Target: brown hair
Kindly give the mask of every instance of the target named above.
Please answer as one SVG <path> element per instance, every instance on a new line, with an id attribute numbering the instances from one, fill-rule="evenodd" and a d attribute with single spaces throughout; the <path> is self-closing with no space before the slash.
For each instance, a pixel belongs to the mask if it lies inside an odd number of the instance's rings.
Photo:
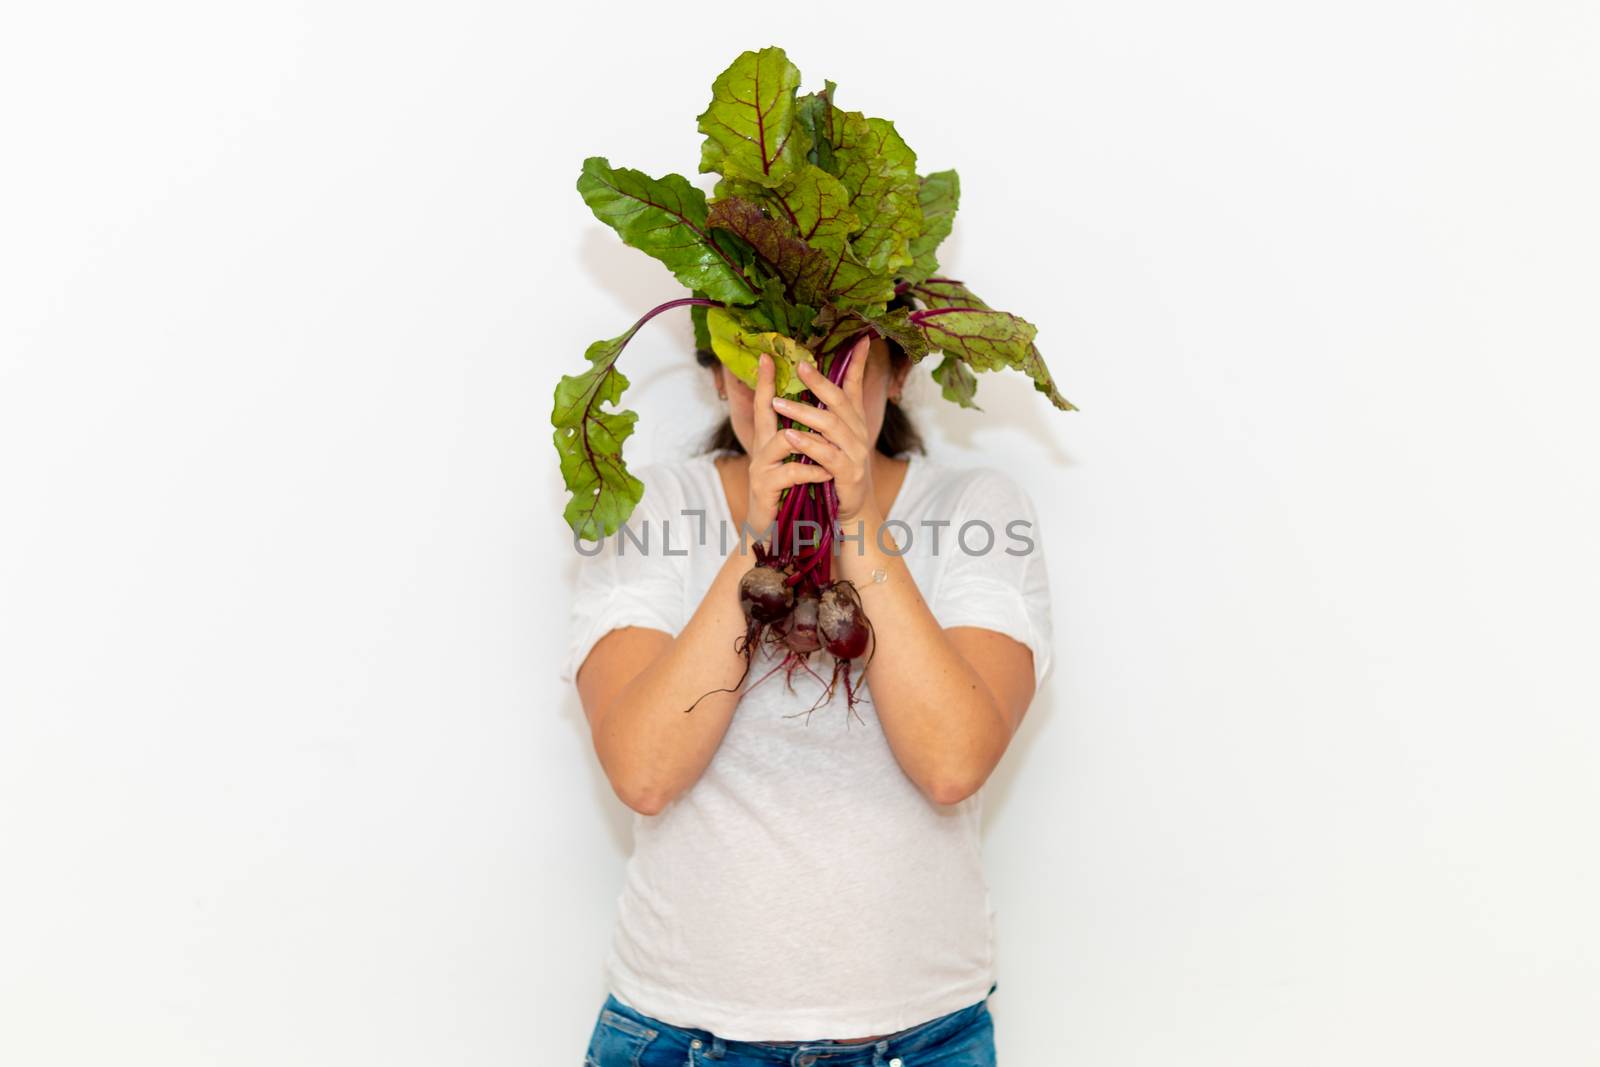
<path id="1" fill-rule="evenodd" d="M 886 403 L 883 421 L 876 444 L 877 451 L 894 458 L 906 452 L 925 453 L 924 442 L 907 412 L 896 402 L 891 400 Z M 704 442 L 702 451 L 707 453 L 728 452 L 743 454 L 744 450 L 735 433 L 730 419 L 725 416 Z M 893 340 L 885 337 L 893 370 L 898 372 L 910 359 L 904 349 Z M 695 357 L 700 366 L 709 368 L 717 366 L 719 362 L 714 353 L 705 349 L 696 349 Z M 891 302 L 890 307 L 897 306 L 897 302 Z"/>

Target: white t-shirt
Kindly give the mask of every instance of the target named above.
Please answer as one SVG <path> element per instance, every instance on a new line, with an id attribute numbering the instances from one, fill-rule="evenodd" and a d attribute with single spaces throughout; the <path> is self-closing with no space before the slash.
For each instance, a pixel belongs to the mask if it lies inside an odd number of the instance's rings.
<path id="1" fill-rule="evenodd" d="M 738 1040 L 801 1041 L 892 1033 L 975 1003 L 996 983 L 992 906 L 980 859 L 981 790 L 958 805 L 933 804 L 901 770 L 868 701 L 848 724 L 842 689 L 806 718 L 824 685 L 801 672 L 787 691 L 781 671 L 742 697 L 720 746 L 698 781 L 654 816 L 634 816 L 634 850 L 627 866 L 605 970 L 611 992 L 625 1003 L 660 1020 Z M 1008 477 L 992 469 L 959 469 L 913 455 L 887 523 L 924 598 L 943 627 L 978 626 L 1009 635 L 1032 649 L 1036 682 L 1043 679 L 1052 661 L 1049 589 L 1033 503 Z M 580 563 L 571 643 L 562 678 L 570 681 L 598 639 L 619 626 L 641 626 L 677 634 L 700 603 L 737 536 L 712 456 L 637 470 L 647 490 L 627 525 L 646 550 L 620 532 Z M 764 652 L 751 667 L 752 681 L 778 661 Z M 830 676 L 832 659 L 823 651 L 811 657 L 819 675 Z"/>

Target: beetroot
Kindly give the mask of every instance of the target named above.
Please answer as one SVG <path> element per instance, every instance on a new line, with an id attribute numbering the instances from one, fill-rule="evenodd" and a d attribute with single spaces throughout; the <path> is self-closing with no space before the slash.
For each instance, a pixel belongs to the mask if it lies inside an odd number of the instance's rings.
<path id="1" fill-rule="evenodd" d="M 795 599 L 794 608 L 780 626 L 779 631 L 786 646 L 794 653 L 804 656 L 819 649 L 822 643 L 819 633 L 819 598 L 813 591 L 807 590 Z"/>
<path id="2" fill-rule="evenodd" d="M 857 592 L 851 583 L 842 580 L 834 583 L 821 593 L 818 604 L 818 624 L 826 650 L 840 660 L 853 660 L 865 652 L 869 641 L 870 629 Z"/>
<path id="3" fill-rule="evenodd" d="M 753 568 L 742 577 L 739 588 L 740 603 L 747 620 L 762 624 L 776 623 L 788 615 L 795 602 L 794 591 L 785 581 L 784 573 L 769 566 L 758 566 Z"/>

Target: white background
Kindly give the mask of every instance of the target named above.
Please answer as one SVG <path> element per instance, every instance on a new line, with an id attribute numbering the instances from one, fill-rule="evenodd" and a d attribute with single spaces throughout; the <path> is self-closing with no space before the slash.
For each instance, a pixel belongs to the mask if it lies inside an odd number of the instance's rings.
<path id="1" fill-rule="evenodd" d="M 542 11 L 532 4 L 40 4 L 7 15 L 0 41 L 0 376 L 0 1060 L 9 1065 L 577 1065 L 603 994 L 600 969 L 628 842 L 628 816 L 599 775 L 576 699 L 557 681 L 571 560 L 547 418 L 554 380 L 650 305 L 681 293 L 663 269 L 594 221 L 573 188 L 582 157 L 693 176 L 709 81 L 741 49 L 784 44 L 811 88 L 836 79 L 842 105 L 893 118 L 927 170 L 958 167 L 964 195 L 946 269 L 1030 320 L 1076 414 L 1055 414 L 1021 380 L 985 379 L 982 416 L 948 409 L 923 380 L 911 401 L 941 458 L 1010 468 L 1040 503 L 1057 605 L 1059 667 L 987 790 L 987 845 L 1003 972 L 994 1000 L 1002 1063 L 1106 1065 L 1591 1064 L 1600 1059 L 1597 478 L 1600 14 L 1592 3 L 1225 3 L 789 7 L 643 4 Z M 651 325 L 625 357 L 642 423 L 631 459 L 684 455 L 712 420 L 713 396 L 677 316 Z"/>

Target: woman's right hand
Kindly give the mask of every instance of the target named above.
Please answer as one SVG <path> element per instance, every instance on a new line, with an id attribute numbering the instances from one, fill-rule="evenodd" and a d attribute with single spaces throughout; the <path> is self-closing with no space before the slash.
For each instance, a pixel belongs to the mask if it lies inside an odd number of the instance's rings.
<path id="1" fill-rule="evenodd" d="M 772 403 L 775 393 L 775 367 L 770 356 L 762 354 L 759 359 L 752 415 L 753 438 L 748 471 L 748 495 L 744 522 L 759 537 L 765 538 L 776 516 L 782 492 L 793 485 L 821 483 L 831 480 L 831 475 L 819 464 L 788 461 L 793 452 L 786 439 L 779 431 L 777 414 Z"/>

